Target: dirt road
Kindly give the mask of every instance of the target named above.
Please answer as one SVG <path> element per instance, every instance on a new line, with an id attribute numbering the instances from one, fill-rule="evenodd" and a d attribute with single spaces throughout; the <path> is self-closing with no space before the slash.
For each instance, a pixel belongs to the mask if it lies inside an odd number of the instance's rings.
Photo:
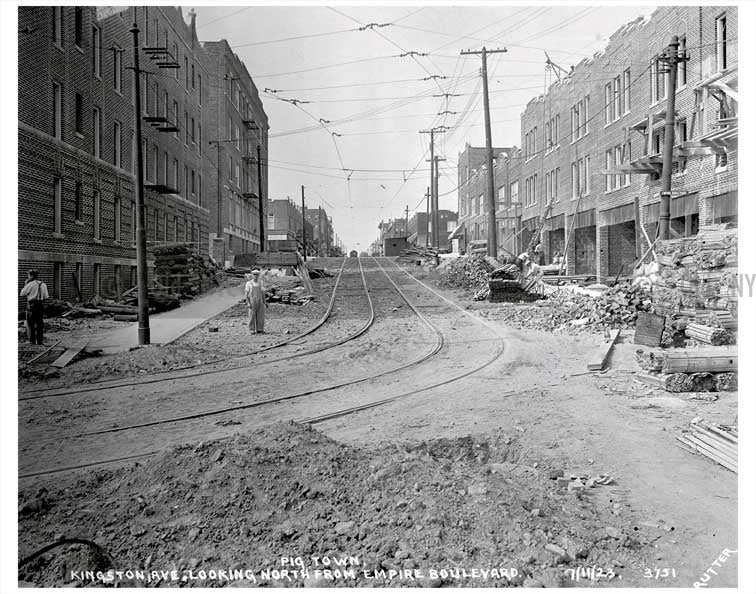
<path id="1" fill-rule="evenodd" d="M 182 378 L 180 372 L 167 381 L 21 401 L 19 409 L 19 463 L 21 476 L 20 506 L 36 499 L 41 487 L 57 494 L 51 513 L 33 512 L 22 517 L 19 538 L 26 553 L 50 538 L 61 515 L 81 505 L 85 477 L 99 477 L 92 488 L 104 489 L 108 481 L 132 485 L 123 463 L 108 465 L 116 477 L 87 468 L 51 475 L 35 473 L 151 453 L 182 444 L 214 443 L 234 435 L 254 436 L 280 421 L 318 419 L 313 426 L 333 439 L 382 456 L 401 443 L 410 451 L 420 443 L 475 435 L 480 444 L 502 434 L 517 443 L 517 455 L 502 458 L 514 466 L 506 481 L 524 497 L 542 497 L 550 512 L 540 527 L 515 528 L 507 559 L 539 543 L 539 555 L 519 559 L 531 579 L 554 585 L 553 569 L 562 572 L 588 561 L 612 565 L 628 586 L 692 586 L 725 549 L 737 550 L 737 476 L 675 446 L 673 432 L 699 413 L 711 420 L 730 420 L 736 409 L 736 394 L 714 403 L 687 402 L 632 386 L 632 344 L 619 344 L 607 374 L 585 374 L 585 355 L 600 342 L 598 336 L 516 331 L 495 319 L 498 304 L 470 304 L 449 293 L 418 282 L 388 260 L 364 260 L 362 264 L 376 319 L 362 335 L 333 348 L 285 359 L 344 339 L 365 325 L 370 316 L 358 261 L 350 263 L 330 321 L 302 342 L 242 360 L 245 365 Z M 588 533 L 602 533 L 587 556 L 543 557 L 543 546 L 568 535 L 572 528 L 588 543 Z M 568 475 L 610 475 L 615 482 L 576 495 L 554 486 L 558 470 Z M 708 585 L 736 585 L 737 557 L 732 555 Z M 233 310 L 222 318 L 231 322 L 223 329 L 235 344 L 250 339 L 233 320 L 244 314 Z M 532 505 L 515 510 L 511 524 L 532 521 Z M 271 328 L 287 329 L 285 305 L 271 319 Z M 54 561 L 37 568 L 44 581 L 55 580 Z M 183 339 L 189 350 L 208 329 L 201 327 Z M 483 471 L 489 481 L 491 466 L 464 467 L 467 478 Z M 117 542 L 123 556 L 134 555 L 134 540 Z M 456 562 L 482 561 L 478 553 L 467 551 Z M 498 503 L 490 500 L 476 502 L 477 509 L 493 509 Z M 297 467 L 296 449 L 281 467 Z M 411 500 L 416 494 L 409 476 L 404 479 Z M 218 558 L 229 561 L 226 548 L 217 545 Z M 163 556 L 187 557 L 167 546 Z M 217 350 L 219 337 L 213 333 L 211 350 Z M 150 469 L 150 456 L 136 458 Z M 427 355 L 427 360 L 391 371 Z M 446 510 L 463 504 L 448 499 Z M 89 497 L 87 509 L 101 504 Z M 411 311 L 408 300 L 428 322 Z M 323 285 L 319 301 L 330 292 Z M 166 519 L 158 512 L 154 524 Z M 328 263 L 336 270 L 341 260 Z M 320 421 L 331 413 L 341 416 Z M 615 531 L 623 535 L 615 544 Z"/>

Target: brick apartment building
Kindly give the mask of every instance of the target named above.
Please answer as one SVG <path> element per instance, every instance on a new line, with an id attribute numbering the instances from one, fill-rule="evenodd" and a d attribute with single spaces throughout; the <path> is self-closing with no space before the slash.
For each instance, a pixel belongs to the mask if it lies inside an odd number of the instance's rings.
<path id="1" fill-rule="evenodd" d="M 670 227 L 672 236 L 696 234 L 699 224 L 737 220 L 737 44 L 733 42 L 737 29 L 737 7 L 669 6 L 657 9 L 648 19 L 637 19 L 613 33 L 605 50 L 577 64 L 569 75 L 551 85 L 545 95 L 532 99 L 521 116 L 521 152 L 509 156 L 512 165 L 519 160 L 519 175 L 510 170 L 510 189 L 505 206 L 496 213 L 501 226 L 515 231 L 520 243 L 507 248 L 524 249 L 553 197 L 541 237 L 548 261 L 566 248 L 568 274 L 596 273 L 601 278 L 630 273 L 635 260 L 643 254 L 657 232 L 661 164 L 667 91 L 663 73 L 654 58 L 666 48 L 673 34 L 678 36 L 690 59 L 678 67 L 678 87 L 676 91 L 676 127 Z M 460 180 L 460 214 L 470 191 Z M 468 209 L 460 219 L 470 224 L 473 219 Z M 497 166 L 497 190 L 505 185 Z M 469 166 L 460 160 L 460 173 Z"/>
<path id="2" fill-rule="evenodd" d="M 315 255 L 324 256 L 331 255 L 335 246 L 332 219 L 328 215 L 325 209 L 320 207 L 316 208 L 306 208 L 306 219 L 312 227 L 312 239 L 313 243 L 310 248 L 308 241 L 308 255 Z"/>
<path id="3" fill-rule="evenodd" d="M 135 167 L 136 145 L 130 28 L 135 20 L 133 7 L 19 7 L 18 228 L 18 290 L 30 268 L 38 268 L 53 297 L 75 301 L 98 295 L 113 297 L 136 284 Z M 193 12 L 186 21 L 180 8 L 165 6 L 136 7 L 136 21 L 140 31 L 141 101 L 148 267 L 152 267 L 151 248 L 166 242 L 190 242 L 199 254 L 208 255 L 211 206 L 215 201 L 210 172 L 216 171 L 216 162 L 206 142 L 215 136 L 209 105 L 210 77 L 204 51 L 197 38 Z"/>
<path id="4" fill-rule="evenodd" d="M 220 261 L 233 261 L 234 255 L 259 251 L 261 242 L 260 223 L 260 191 L 263 199 L 263 222 L 267 205 L 268 169 L 267 164 L 269 123 L 256 87 L 244 64 L 232 50 L 226 40 L 204 43 L 204 59 L 209 74 L 208 97 L 208 122 L 214 135 L 207 140 L 214 167 L 208 173 L 212 195 L 210 202 L 211 222 L 210 236 L 214 257 Z M 258 177 L 257 150 L 260 146 L 261 165 Z"/>
<path id="5" fill-rule="evenodd" d="M 432 246 L 432 221 L 433 217 L 425 212 L 415 212 L 409 221 L 407 232 L 409 233 L 408 242 L 413 245 L 420 246 Z M 451 233 L 457 226 L 457 213 L 449 210 L 439 209 L 438 213 L 439 219 L 440 232 L 438 236 L 440 250 L 446 251 L 451 249 L 451 241 L 449 237 Z"/>
<path id="6" fill-rule="evenodd" d="M 461 246 L 486 245 L 488 222 L 488 213 L 487 192 L 488 182 L 485 147 L 473 147 L 468 143 L 458 157 L 458 191 L 459 227 L 453 231 L 453 235 L 461 240 Z M 502 206 L 513 200 L 511 192 L 515 191 L 514 202 L 517 198 L 516 171 L 512 166 L 513 157 L 517 152 L 517 147 L 494 147 L 494 175 L 497 206 Z M 497 237 L 500 246 L 503 238 L 500 230 Z M 510 188 L 510 177 L 516 185 Z"/>
<path id="7" fill-rule="evenodd" d="M 303 223 L 308 247 L 308 253 L 315 250 L 315 244 L 312 225 L 308 220 L 303 220 L 301 207 L 292 200 L 288 198 L 268 201 L 266 236 L 272 251 L 276 241 L 296 240 L 301 247 Z"/>

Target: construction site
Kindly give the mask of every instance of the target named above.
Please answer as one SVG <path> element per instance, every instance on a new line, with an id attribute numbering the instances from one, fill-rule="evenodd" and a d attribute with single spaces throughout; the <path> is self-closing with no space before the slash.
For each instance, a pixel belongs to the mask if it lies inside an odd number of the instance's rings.
<path id="1" fill-rule="evenodd" d="M 352 7 L 204 9 L 157 7 L 19 7 L 19 198 L 17 378 L 17 587 L 331 587 L 742 588 L 739 530 L 739 308 L 754 279 L 744 272 L 738 213 L 738 6 L 598 7 Z M 425 152 L 419 161 L 404 142 L 340 150 L 357 133 L 340 130 L 409 103 L 409 97 L 381 97 L 394 103 L 338 118 L 307 92 L 371 85 L 351 80 L 376 76 L 363 61 L 394 59 L 393 94 L 417 82 L 439 111 L 412 131 Z M 344 34 L 395 46 L 390 57 L 382 45 L 345 44 L 376 54 L 353 62 L 294 66 L 292 58 L 317 56 L 314 38 Z M 254 42 L 233 44 L 236 26 L 282 29 L 262 42 L 270 73 Z M 563 44 L 583 18 L 597 31 L 589 50 Z M 495 68 L 508 60 L 522 77 L 537 76 L 544 86 L 513 87 Z M 391 41 L 420 12 L 403 45 L 454 37 L 426 54 Z M 518 118 L 502 119 L 494 143 L 490 117 L 525 91 Z M 309 88 L 254 80 L 317 72 Z M 431 73 L 423 59 L 455 58 L 452 76 Z M 489 46 L 438 55 L 438 49 L 474 40 Z M 325 72 L 358 62 L 365 70 L 341 79 Z M 485 33 L 499 9 L 506 31 Z M 351 20 L 351 29 L 333 31 L 326 18 Z M 120 146 L 131 125 L 132 154 Z M 295 18 L 308 18 L 307 32 L 297 31 Z M 389 214 L 403 192 L 401 217 Z"/>

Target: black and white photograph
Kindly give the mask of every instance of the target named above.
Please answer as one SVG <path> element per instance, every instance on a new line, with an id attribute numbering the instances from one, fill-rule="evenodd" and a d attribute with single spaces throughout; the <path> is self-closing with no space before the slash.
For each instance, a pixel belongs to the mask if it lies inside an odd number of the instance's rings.
<path id="1" fill-rule="evenodd" d="M 9 386 L 16 356 L 15 394 L 4 399 L 8 457 L 4 540 L 7 588 L 548 588 L 726 589 L 747 592 L 756 582 L 748 573 L 749 465 L 739 466 L 739 426 L 753 421 L 747 366 L 739 385 L 739 357 L 747 362 L 756 277 L 747 229 L 754 216 L 751 172 L 739 170 L 739 98 L 753 106 L 755 7 L 747 3 L 473 2 L 118 4 L 13 3 L 3 6 L 3 252 L 17 255 L 16 282 L 3 333 Z M 743 141 L 744 164 L 756 162 L 753 148 Z M 754 132 L 753 114 L 745 113 L 746 139 Z"/>

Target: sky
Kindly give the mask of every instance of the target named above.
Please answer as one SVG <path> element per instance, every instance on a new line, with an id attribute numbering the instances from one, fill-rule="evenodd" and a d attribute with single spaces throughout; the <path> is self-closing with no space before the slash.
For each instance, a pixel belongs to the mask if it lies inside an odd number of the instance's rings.
<path id="1" fill-rule="evenodd" d="M 194 7 L 199 41 L 225 38 L 246 66 L 259 91 L 269 120 L 269 198 L 300 200 L 303 184 L 308 207 L 323 206 L 333 218 L 334 230 L 347 249 L 365 250 L 378 236 L 379 221 L 425 210 L 425 193 L 430 181 L 428 134 L 418 132 L 443 124 L 451 129 L 437 136 L 436 153 L 447 160 L 440 163 L 439 204 L 441 209 L 457 210 L 456 159 L 466 144 L 486 146 L 479 55 L 460 56 L 460 50 L 506 48 L 506 53 L 489 55 L 488 64 L 493 146 L 520 146 L 520 115 L 528 101 L 541 93 L 554 78 L 546 72 L 544 51 L 565 70 L 604 48 L 610 35 L 626 22 L 653 11 L 654 5 L 618 6 L 514 5 L 501 3 L 493 6 L 311 6 L 230 6 Z"/>

